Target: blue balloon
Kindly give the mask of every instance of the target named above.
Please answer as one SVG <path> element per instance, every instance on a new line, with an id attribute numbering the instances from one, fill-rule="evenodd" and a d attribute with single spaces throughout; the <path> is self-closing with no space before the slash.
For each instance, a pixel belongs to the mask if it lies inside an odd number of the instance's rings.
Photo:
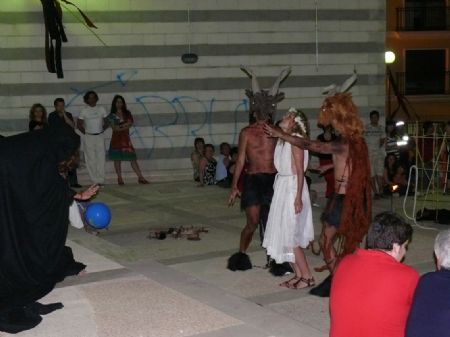
<path id="1" fill-rule="evenodd" d="M 88 205 L 84 215 L 86 220 L 89 225 L 97 229 L 102 229 L 107 228 L 111 220 L 111 214 L 110 210 L 106 204 L 100 202 L 96 202 Z"/>

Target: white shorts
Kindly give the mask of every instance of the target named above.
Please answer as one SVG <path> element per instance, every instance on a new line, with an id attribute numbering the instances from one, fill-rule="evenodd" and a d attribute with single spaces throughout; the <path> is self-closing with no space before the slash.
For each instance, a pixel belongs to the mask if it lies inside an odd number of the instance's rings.
<path id="1" fill-rule="evenodd" d="M 385 158 L 384 153 L 376 152 L 378 153 L 369 153 L 369 158 L 371 169 L 371 177 L 378 176 L 383 176 Z"/>

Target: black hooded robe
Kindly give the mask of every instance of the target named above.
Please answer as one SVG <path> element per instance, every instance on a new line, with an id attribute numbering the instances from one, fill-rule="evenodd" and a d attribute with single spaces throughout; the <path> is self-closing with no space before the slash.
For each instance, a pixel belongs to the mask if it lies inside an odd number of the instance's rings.
<path id="1" fill-rule="evenodd" d="M 70 127 L 52 128 L 39 130 L 0 139 L 0 331 L 17 332 L 36 326 L 42 320 L 38 312 L 29 310 L 35 302 L 50 292 L 58 281 L 62 281 L 65 276 L 76 274 L 86 266 L 75 262 L 70 248 L 65 247 L 68 228 L 68 214 L 75 192 L 69 188 L 68 183 L 58 172 L 58 163 L 69 158 L 79 148 L 80 139 Z"/>

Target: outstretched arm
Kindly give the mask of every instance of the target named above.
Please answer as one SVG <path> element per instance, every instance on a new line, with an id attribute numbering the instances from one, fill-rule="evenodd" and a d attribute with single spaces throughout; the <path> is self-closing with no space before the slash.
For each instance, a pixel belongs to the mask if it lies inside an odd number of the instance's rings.
<path id="1" fill-rule="evenodd" d="M 99 186 L 95 184 L 93 185 L 92 185 L 87 189 L 84 191 L 77 193 L 74 195 L 74 199 L 82 201 L 91 199 L 95 194 L 97 194 L 99 187 Z"/>
<path id="2" fill-rule="evenodd" d="M 327 142 L 315 141 L 294 136 L 291 135 L 284 132 L 280 129 L 266 124 L 264 127 L 266 134 L 270 137 L 275 137 L 280 138 L 290 143 L 295 146 L 308 150 L 319 153 L 324 154 L 333 154 L 341 152 L 343 148 L 342 144 L 333 141 L 331 142 Z"/>

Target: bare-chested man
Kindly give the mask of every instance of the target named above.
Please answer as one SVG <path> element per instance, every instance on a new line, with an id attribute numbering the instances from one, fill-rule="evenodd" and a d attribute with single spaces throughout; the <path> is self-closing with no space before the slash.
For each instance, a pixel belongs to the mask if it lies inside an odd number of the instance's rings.
<path id="1" fill-rule="evenodd" d="M 337 261 L 345 255 L 354 251 L 365 235 L 371 218 L 371 190 L 370 169 L 367 146 L 363 137 L 363 125 L 350 94 L 339 93 L 326 99 L 319 116 L 319 123 L 323 125 L 331 125 L 339 136 L 336 140 L 326 143 L 295 137 L 284 133 L 280 130 L 267 125 L 265 129 L 268 136 L 281 138 L 294 145 L 317 153 L 332 154 L 335 180 L 335 191 L 329 199 L 327 206 L 321 217 L 323 228 L 320 240 L 320 244 L 326 264 L 331 274 L 334 272 Z M 326 282 L 311 290 L 311 293 L 320 296 L 329 295 L 329 287 L 331 278 L 327 278 Z M 336 234 L 340 234 L 340 241 L 337 252 L 334 246 L 334 242 L 336 238 Z"/>
<path id="2" fill-rule="evenodd" d="M 239 141 L 238 156 L 229 199 L 229 204 L 233 205 L 236 198 L 241 195 L 237 185 L 245 164 L 247 163 L 247 168 L 244 180 L 243 191 L 241 199 L 241 209 L 245 210 L 246 216 L 246 225 L 241 233 L 240 242 L 239 253 L 235 254 L 236 259 L 230 258 L 228 268 L 232 270 L 243 270 L 250 269 L 252 266 L 245 254 L 251 242 L 253 235 L 261 219 L 264 227 L 268 214 L 273 194 L 273 185 L 276 172 L 274 164 L 274 151 L 276 143 L 275 139 L 265 137 L 264 126 L 269 121 L 269 116 L 259 111 L 255 111 L 256 122 L 242 130 L 240 134 Z M 236 261 L 239 256 L 243 263 Z"/>
<path id="3" fill-rule="evenodd" d="M 252 91 L 246 91 L 251 103 L 250 112 L 256 121 L 242 130 L 239 137 L 238 156 L 233 177 L 230 196 L 228 201 L 229 205 L 233 205 L 237 197 L 241 196 L 241 209 L 245 210 L 246 216 L 246 225 L 241 233 L 239 251 L 231 256 L 228 261 L 228 269 L 234 271 L 251 269 L 252 265 L 246 252 L 251 242 L 254 232 L 260 223 L 264 231 L 273 194 L 273 185 L 276 172 L 274 164 L 274 152 L 276 144 L 275 139 L 267 138 L 264 132 L 264 125 L 270 123 L 276 108 L 276 103 L 284 99 L 284 94 L 278 92 L 279 84 L 290 73 L 290 68 L 283 69 L 270 90 L 261 90 L 254 74 L 251 69 L 241 67 L 252 79 Z M 246 165 L 242 196 L 238 188 L 238 181 Z"/>

